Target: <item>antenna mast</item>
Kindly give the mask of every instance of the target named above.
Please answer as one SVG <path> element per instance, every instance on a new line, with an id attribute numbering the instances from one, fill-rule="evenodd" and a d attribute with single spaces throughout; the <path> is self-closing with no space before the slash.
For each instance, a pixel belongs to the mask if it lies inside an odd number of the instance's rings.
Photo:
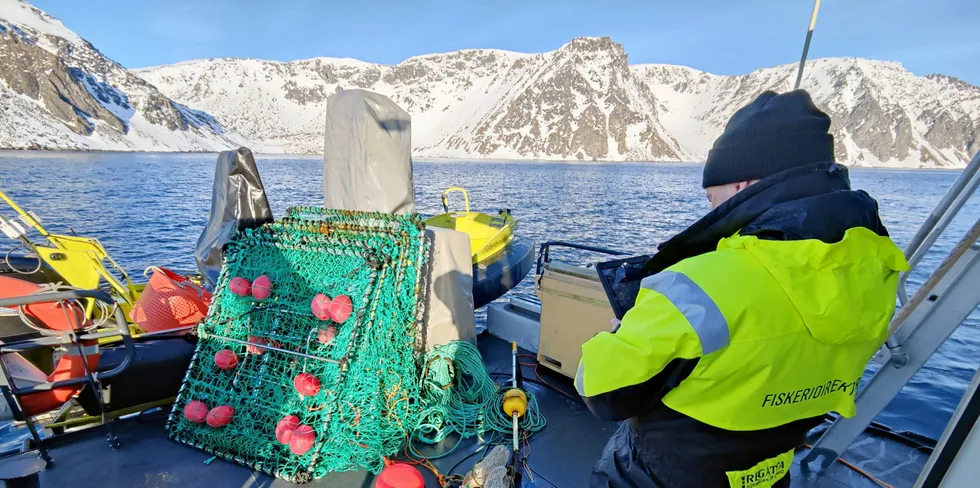
<path id="1" fill-rule="evenodd" d="M 820 4 L 820 0 L 815 0 L 809 23 L 801 58 L 794 89 L 799 89 L 802 79 L 805 64 L 818 12 Z"/>

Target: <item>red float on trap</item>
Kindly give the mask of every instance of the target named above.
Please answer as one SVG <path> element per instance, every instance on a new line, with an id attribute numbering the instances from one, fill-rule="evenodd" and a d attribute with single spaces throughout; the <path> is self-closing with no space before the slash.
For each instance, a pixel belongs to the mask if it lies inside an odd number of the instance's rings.
<path id="1" fill-rule="evenodd" d="M 300 421 L 296 415 L 287 415 L 278 422 L 275 431 L 275 435 L 278 442 L 289 445 L 292 435 L 296 428 L 300 425 Z"/>
<path id="2" fill-rule="evenodd" d="M 251 293 L 254 298 L 261 301 L 266 299 L 271 295 L 272 287 L 272 283 L 269 277 L 265 275 L 261 275 L 254 280 L 251 286 Z"/>
<path id="3" fill-rule="evenodd" d="M 268 343 L 265 339 L 253 336 L 251 336 L 247 339 L 250 345 L 246 346 L 246 351 L 251 354 L 261 355 L 265 352 L 264 348 L 251 345 L 252 344 L 262 345 L 263 346 L 268 345 Z"/>
<path id="4" fill-rule="evenodd" d="M 293 381 L 294 386 L 299 393 L 304 396 L 315 396 L 320 390 L 320 383 L 319 379 L 312 375 L 304 372 L 297 375 Z"/>
<path id="5" fill-rule="evenodd" d="M 215 428 L 220 428 L 229 424 L 234 416 L 234 410 L 231 406 L 223 405 L 214 408 L 209 411 L 206 418 L 208 426 Z"/>
<path id="6" fill-rule="evenodd" d="M 251 294 L 251 283 L 246 279 L 242 277 L 235 277 L 230 280 L 229 285 L 229 290 L 234 294 L 239 297 L 243 297 L 247 296 Z"/>
<path id="7" fill-rule="evenodd" d="M 353 308 L 351 299 L 345 295 L 339 295 L 332 300 L 329 307 L 330 316 L 333 321 L 339 323 L 345 322 L 352 315 Z"/>
<path id="8" fill-rule="evenodd" d="M 318 341 L 323 344 L 329 344 L 335 339 L 337 332 L 337 328 L 333 325 L 328 326 L 328 327 L 318 330 L 317 337 Z"/>
<path id="9" fill-rule="evenodd" d="M 309 451 L 312 447 L 315 439 L 315 433 L 312 427 L 307 425 L 298 425 L 292 433 L 289 443 L 290 450 L 293 454 L 302 455 Z"/>
<path id="10" fill-rule="evenodd" d="M 214 361 L 218 368 L 222 370 L 229 370 L 235 368 L 238 363 L 238 359 L 234 352 L 228 349 L 224 349 L 217 352 L 214 357 Z"/>
<path id="11" fill-rule="evenodd" d="M 319 292 L 313 299 L 311 303 L 311 309 L 315 317 L 321 320 L 327 320 L 331 318 L 329 309 L 331 304 L 331 298 Z"/>
<path id="12" fill-rule="evenodd" d="M 186 404 L 183 410 L 183 414 L 186 419 L 194 423 L 199 424 L 205 422 L 209 409 L 204 402 L 194 400 L 196 401 L 191 401 Z"/>
<path id="13" fill-rule="evenodd" d="M 388 466 L 380 473 L 376 481 L 375 488 L 424 488 L 424 479 L 417 469 L 409 465 L 401 463 L 397 463 Z"/>

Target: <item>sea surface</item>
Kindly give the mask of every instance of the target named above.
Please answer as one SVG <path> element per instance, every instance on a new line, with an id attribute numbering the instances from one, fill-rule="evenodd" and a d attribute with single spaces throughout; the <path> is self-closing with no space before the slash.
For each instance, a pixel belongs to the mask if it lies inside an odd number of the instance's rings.
<path id="1" fill-rule="evenodd" d="M 564 240 L 640 253 L 653 251 L 657 245 L 710 210 L 700 185 L 700 164 L 648 163 L 475 162 L 459 161 L 417 161 L 413 166 L 418 210 L 428 216 L 441 212 L 439 192 L 453 185 L 467 188 L 474 210 L 511 209 L 520 220 L 517 234 L 537 240 Z M 181 270 L 194 270 L 193 247 L 208 218 L 216 155 L 210 154 L 0 152 L 0 188 L 26 209 L 33 210 L 50 230 L 97 237 L 114 258 L 136 278 L 151 264 Z M 892 427 L 938 438 L 980 361 L 980 313 L 974 312 L 877 420 Z M 882 219 L 898 244 L 903 248 L 958 174 L 954 171 L 852 169 L 852 186 L 868 191 L 880 204 Z M 322 163 L 317 157 L 257 156 L 262 179 L 275 215 L 280 216 L 288 206 L 322 204 Z M 980 214 L 980 198 L 976 194 L 910 278 L 910 287 L 918 287 Z M 570 251 L 555 251 L 554 258 L 579 263 L 599 258 Z M 13 246 L 15 242 L 0 240 L 0 253 Z M 530 279 L 518 291 L 530 292 Z"/>

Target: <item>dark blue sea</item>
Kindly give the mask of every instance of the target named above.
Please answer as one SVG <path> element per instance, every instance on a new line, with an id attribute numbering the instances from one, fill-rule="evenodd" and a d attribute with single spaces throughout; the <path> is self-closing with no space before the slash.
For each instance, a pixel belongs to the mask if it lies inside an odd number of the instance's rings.
<path id="1" fill-rule="evenodd" d="M 691 164 L 480 162 L 462 161 L 415 162 L 416 197 L 420 213 L 429 215 L 441 212 L 439 192 L 455 184 L 467 188 L 475 211 L 511 208 L 520 220 L 518 233 L 538 240 L 567 240 L 641 253 L 652 251 L 658 244 L 697 219 L 709 209 L 700 183 L 701 165 Z M 141 276 L 143 269 L 152 265 L 193 270 L 192 248 L 208 217 L 215 158 L 214 154 L 72 153 L 0 152 L 0 188 L 26 208 L 34 211 L 51 230 L 97 237 L 114 258 L 134 276 Z M 892 427 L 938 438 L 980 361 L 980 314 L 976 310 L 877 420 Z M 853 186 L 868 191 L 880 204 L 882 218 L 896 242 L 903 248 L 958 174 L 954 171 L 853 169 L 851 173 Z M 258 156 L 260 172 L 276 216 L 292 205 L 322 205 L 322 162 L 316 157 Z M 910 285 L 917 288 L 980 214 L 980 199 L 976 195 L 910 278 Z M 590 256 L 560 251 L 556 258 L 582 263 Z M 4 251 L 15 242 L 0 240 L 0 251 Z M 520 288 L 530 292 L 529 282 Z"/>

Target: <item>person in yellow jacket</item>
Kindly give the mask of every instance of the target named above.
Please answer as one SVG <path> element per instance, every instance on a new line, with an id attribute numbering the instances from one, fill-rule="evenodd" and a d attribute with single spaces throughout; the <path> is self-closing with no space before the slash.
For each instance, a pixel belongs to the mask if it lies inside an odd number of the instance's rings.
<path id="1" fill-rule="evenodd" d="M 898 274 L 909 267 L 880 220 L 876 201 L 864 192 L 851 190 L 847 168 L 835 163 L 829 117 L 819 110 L 804 90 L 780 94 L 766 92 L 734 114 L 710 151 L 703 172 L 703 186 L 714 210 L 662 245 L 644 269 L 647 273 L 634 304 L 615 331 L 599 333 L 583 345 L 575 386 L 595 415 L 608 420 L 624 420 L 594 467 L 591 487 L 673 487 L 728 486 L 744 488 L 788 486 L 794 450 L 803 445 L 805 434 L 830 411 L 849 417 L 855 414 L 854 397 L 867 362 L 886 339 L 887 327 L 894 312 Z"/>

